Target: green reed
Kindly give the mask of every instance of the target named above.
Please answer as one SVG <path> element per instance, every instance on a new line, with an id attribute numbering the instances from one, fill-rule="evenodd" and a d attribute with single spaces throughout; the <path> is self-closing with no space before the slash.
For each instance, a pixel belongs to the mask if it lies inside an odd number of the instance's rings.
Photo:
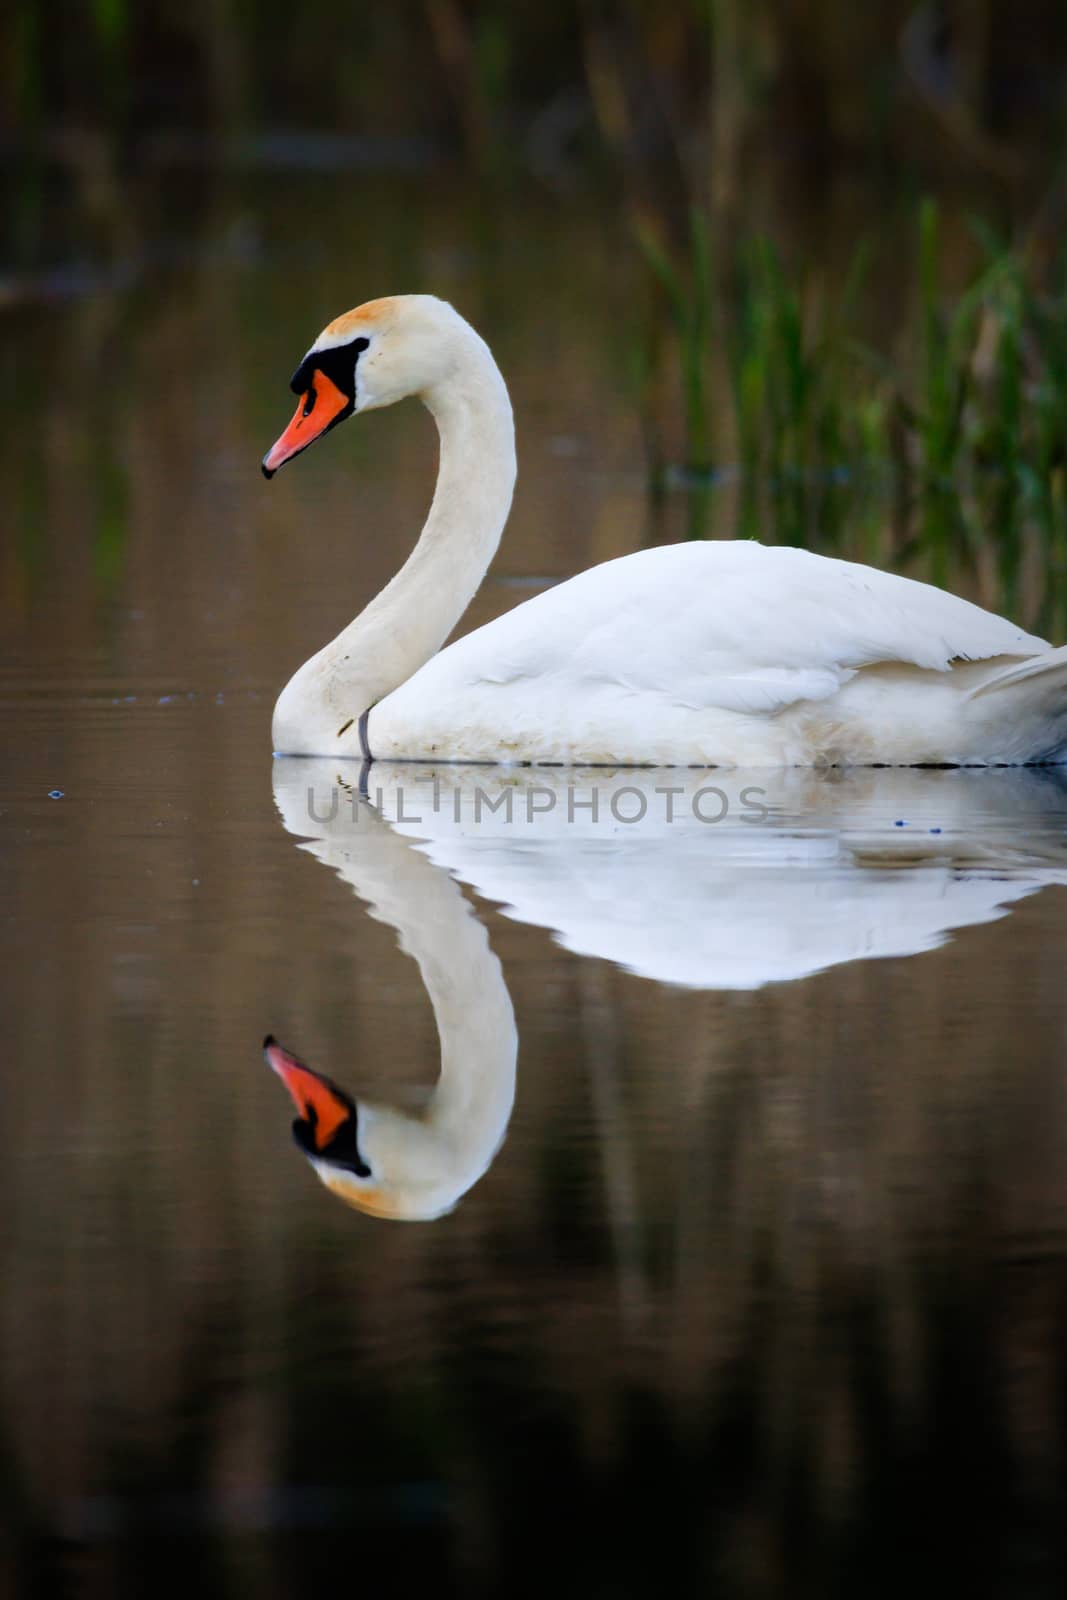
<path id="1" fill-rule="evenodd" d="M 709 367 L 708 352 L 713 339 L 712 314 L 714 291 L 708 219 L 694 207 L 689 218 L 688 259 L 680 262 L 673 258 L 654 230 L 645 221 L 638 221 L 635 228 L 638 244 L 649 267 L 663 292 L 676 337 L 681 381 L 685 436 L 685 468 L 693 475 L 706 474 L 712 467 L 708 386 Z"/>
<path id="2" fill-rule="evenodd" d="M 736 277 L 736 308 L 727 345 L 727 374 L 742 481 L 741 523 L 744 534 L 757 533 L 762 484 L 774 501 L 780 536 L 791 543 L 806 544 L 821 531 L 832 538 L 841 500 L 839 489 L 860 449 L 855 417 L 848 410 L 849 372 L 856 359 L 844 339 L 842 314 L 825 295 L 806 304 L 803 286 L 789 277 L 777 249 L 767 239 L 757 239 L 741 250 Z M 865 268 L 866 251 L 858 252 L 842 302 L 849 305 Z"/>
<path id="3" fill-rule="evenodd" d="M 645 234 L 640 246 L 664 295 L 676 344 L 687 480 L 712 464 L 736 469 L 739 485 L 733 532 L 885 559 L 921 560 L 930 575 L 943 581 L 960 567 L 993 572 L 1005 604 L 1016 605 L 1028 563 L 1045 577 L 1036 605 L 1043 615 L 1062 612 L 1067 569 L 1067 288 L 1061 261 L 1040 281 L 1027 251 L 998 241 L 976 223 L 979 257 L 967 280 L 948 290 L 939 209 L 928 199 L 918 210 L 903 299 L 913 309 L 884 347 L 863 333 L 869 318 L 868 281 L 879 262 L 870 240 L 857 247 L 843 284 L 837 288 L 790 265 L 766 237 L 749 238 L 725 261 L 720 247 L 712 286 L 713 239 L 707 219 L 693 217 L 687 249 L 675 260 Z"/>

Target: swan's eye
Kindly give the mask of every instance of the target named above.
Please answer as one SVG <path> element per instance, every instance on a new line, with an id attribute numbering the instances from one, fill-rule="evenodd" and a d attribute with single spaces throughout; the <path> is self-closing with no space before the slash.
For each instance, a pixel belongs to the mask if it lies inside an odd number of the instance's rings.
<path id="1" fill-rule="evenodd" d="M 308 1107 L 308 1114 L 293 1121 L 291 1126 L 294 1141 L 303 1152 L 315 1159 L 351 1172 L 358 1177 L 366 1179 L 373 1177 L 372 1170 L 364 1158 L 358 1144 L 358 1113 L 353 1105 L 352 1113 L 339 1128 L 324 1140 L 319 1132 L 319 1121 L 313 1107 Z"/>
<path id="2" fill-rule="evenodd" d="M 308 408 L 302 413 L 306 416 L 315 403 L 316 398 L 312 381 L 316 369 L 322 372 L 349 399 L 353 398 L 355 385 L 354 370 L 360 354 L 369 347 L 369 339 L 361 336 L 341 346 L 309 351 L 290 380 L 290 388 L 293 393 L 304 397 Z"/>

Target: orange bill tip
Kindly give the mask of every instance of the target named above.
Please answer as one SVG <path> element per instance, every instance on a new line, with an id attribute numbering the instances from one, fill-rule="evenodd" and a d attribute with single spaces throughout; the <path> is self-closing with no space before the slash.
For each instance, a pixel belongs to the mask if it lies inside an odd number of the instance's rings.
<path id="1" fill-rule="evenodd" d="M 305 449 L 345 414 L 352 404 L 348 396 L 320 369 L 313 370 L 311 387 L 300 397 L 295 413 L 288 426 L 262 460 L 262 472 L 269 480 L 281 466 Z"/>
<path id="2" fill-rule="evenodd" d="M 263 1045 L 268 1064 L 283 1081 L 302 1120 L 310 1124 L 314 1132 L 315 1149 L 324 1150 L 353 1111 L 350 1102 L 330 1081 L 304 1064 L 276 1041 L 272 1035 L 268 1035 Z"/>

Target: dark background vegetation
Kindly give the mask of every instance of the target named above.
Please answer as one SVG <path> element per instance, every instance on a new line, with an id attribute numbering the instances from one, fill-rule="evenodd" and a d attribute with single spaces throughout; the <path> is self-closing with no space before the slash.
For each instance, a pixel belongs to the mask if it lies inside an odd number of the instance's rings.
<path id="1" fill-rule="evenodd" d="M 860 8 L 838 0 L 717 0 L 666 5 L 644 0 L 558 0 L 553 4 L 417 0 L 373 7 L 314 0 L 296 7 L 274 0 L 133 4 L 128 0 L 89 0 L 82 5 L 15 2 L 6 15 L 1 122 L 9 151 L 76 160 L 68 141 L 95 138 L 106 144 L 118 172 L 126 176 L 176 152 L 170 141 L 198 135 L 223 159 L 229 138 L 286 131 L 360 136 L 369 140 L 427 141 L 441 154 L 472 167 L 532 163 L 543 145 L 579 161 L 622 150 L 632 164 L 680 163 L 693 183 L 719 193 L 737 183 L 737 164 L 757 147 L 783 176 L 821 190 L 842 165 L 895 186 L 905 171 L 925 182 L 986 177 L 1035 197 L 1055 164 L 1064 128 L 1067 18 L 1056 0 L 1021 0 L 1009 7 L 986 0 L 879 0 Z"/>
<path id="2" fill-rule="evenodd" d="M 422 173 L 439 185 L 462 182 L 467 202 L 504 228 L 535 192 L 615 220 L 623 240 L 619 271 L 637 274 L 624 337 L 634 346 L 626 378 L 641 425 L 650 487 L 688 493 L 690 534 L 711 532 L 716 486 L 739 484 L 717 532 L 756 534 L 919 566 L 929 577 L 984 584 L 983 595 L 1053 631 L 1067 620 L 1062 586 L 1067 518 L 1061 437 L 1067 398 L 1062 232 L 1067 196 L 1067 11 L 1054 1 L 882 0 L 715 0 L 669 5 L 643 0 L 511 5 L 435 0 L 366 6 L 198 1 L 188 6 L 97 0 L 79 7 L 17 2 L 2 35 L 0 136 L 11 186 L 2 296 L 12 302 L 70 292 L 102 270 L 122 275 L 190 225 L 233 174 L 332 174 L 358 210 L 361 175 Z M 1027 570 L 1043 573 L 1043 592 L 1026 594 Z"/>

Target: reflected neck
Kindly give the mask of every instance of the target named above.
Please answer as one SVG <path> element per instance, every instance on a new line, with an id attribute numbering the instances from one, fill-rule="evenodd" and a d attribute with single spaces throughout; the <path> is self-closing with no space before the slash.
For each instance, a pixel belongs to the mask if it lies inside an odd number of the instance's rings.
<path id="1" fill-rule="evenodd" d="M 326 1163 L 317 1164 L 321 1179 L 346 1202 L 380 1216 L 428 1219 L 450 1209 L 485 1170 L 504 1137 L 514 1100 L 518 1041 L 513 1009 L 500 965 L 490 946 L 486 930 L 455 881 L 406 838 L 396 833 L 367 803 L 357 802 L 354 813 L 338 796 L 334 762 L 275 761 L 274 796 L 290 833 L 317 835 L 303 847 L 337 872 L 378 920 L 395 928 L 401 948 L 417 962 L 432 1007 L 440 1044 L 440 1076 L 421 1113 L 414 1116 L 357 1095 L 360 1150 L 377 1178 L 374 1192 Z"/>
<path id="2" fill-rule="evenodd" d="M 375 843 L 384 852 L 375 860 L 350 861 L 339 869 L 366 901 L 372 915 L 396 928 L 401 948 L 416 961 L 432 1007 L 440 1044 L 440 1077 L 421 1114 L 413 1116 L 358 1096 L 360 1146 L 377 1180 L 371 1193 L 366 1185 L 352 1186 L 346 1173 L 320 1173 L 337 1195 L 373 1216 L 428 1221 L 449 1211 L 487 1169 L 505 1136 L 515 1096 L 518 1039 L 513 1010 L 500 965 L 490 947 L 487 932 L 456 883 L 413 846 L 380 823 Z"/>
<path id="3" fill-rule="evenodd" d="M 472 330 L 449 377 L 421 396 L 437 423 L 440 445 L 438 478 L 430 512 L 414 551 L 388 585 L 341 634 L 300 668 L 281 695 L 274 712 L 273 743 L 278 753 L 359 755 L 357 724 L 362 713 L 404 682 L 439 650 L 475 593 L 499 543 L 510 507 L 516 473 L 512 411 L 504 382 L 487 346 Z"/>

